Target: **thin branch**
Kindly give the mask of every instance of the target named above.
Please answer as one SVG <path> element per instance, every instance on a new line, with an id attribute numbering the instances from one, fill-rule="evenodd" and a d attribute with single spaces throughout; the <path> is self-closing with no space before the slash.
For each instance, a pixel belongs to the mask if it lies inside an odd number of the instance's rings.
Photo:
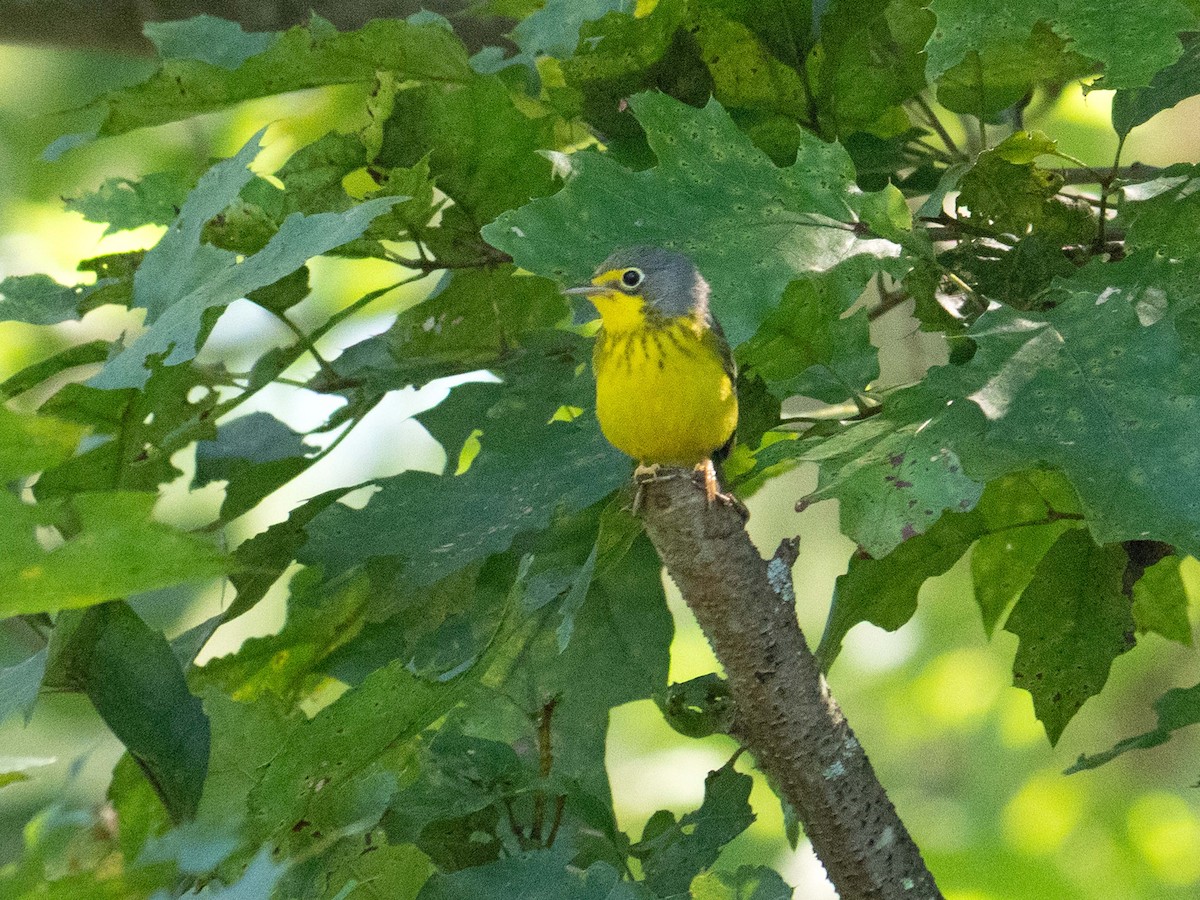
<path id="1" fill-rule="evenodd" d="M 1118 181 L 1139 181 L 1146 180 L 1158 174 L 1161 168 L 1140 163 L 1135 163 L 1125 167 L 1115 166 L 1107 171 L 1103 171 L 1087 166 L 1057 168 L 1048 170 L 1064 179 L 1064 184 L 1071 185 L 1097 184 L 1110 186 Z"/>
<path id="2" fill-rule="evenodd" d="M 337 373 L 319 351 L 315 345 L 314 340 L 282 311 L 273 309 L 269 307 L 260 305 L 264 309 L 272 314 L 296 336 L 301 347 L 311 354 L 321 371 L 329 378 L 337 378 Z"/>
<path id="3" fill-rule="evenodd" d="M 461 269 L 485 268 L 512 261 L 511 257 L 503 253 L 490 254 L 484 257 L 454 262 L 446 262 L 427 258 L 422 252 L 420 258 L 416 259 L 404 257 L 388 252 L 385 257 L 389 261 L 409 269 L 427 274 L 435 271 Z"/>
<path id="4" fill-rule="evenodd" d="M 931 900 L 942 895 L 835 700 L 797 624 L 791 570 L 797 554 L 798 542 L 785 540 L 771 560 L 763 560 L 745 530 L 742 516 L 726 503 L 708 504 L 703 488 L 688 477 L 648 482 L 641 513 L 646 531 L 704 631 L 726 673 L 735 709 L 733 732 L 797 812 L 816 851 L 841 897 L 868 900 Z"/>
<path id="5" fill-rule="evenodd" d="M 1107 222 L 1108 200 L 1111 187 L 1118 175 L 1120 158 L 1127 134 L 1120 134 L 1109 177 L 1106 181 L 1101 181 L 1101 192 L 1099 209 L 1097 213 L 1098 221 L 1096 248 L 1098 252 L 1102 252 L 1107 242 L 1107 236 L 1106 232 Z"/>
<path id="6" fill-rule="evenodd" d="M 912 99 L 921 109 L 928 123 L 943 141 L 946 147 L 956 158 L 963 159 L 967 158 L 965 153 L 961 150 L 924 96 L 919 94 Z"/>

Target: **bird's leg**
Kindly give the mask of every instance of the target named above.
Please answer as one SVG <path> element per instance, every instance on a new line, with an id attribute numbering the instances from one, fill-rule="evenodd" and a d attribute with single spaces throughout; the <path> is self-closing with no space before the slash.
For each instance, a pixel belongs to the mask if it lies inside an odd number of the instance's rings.
<path id="1" fill-rule="evenodd" d="M 696 472 L 701 473 L 706 496 L 707 505 L 711 506 L 714 501 L 718 500 L 730 506 L 746 521 L 749 517 L 749 511 L 742 501 L 731 493 L 721 492 L 714 464 L 711 458 L 703 461 L 695 467 Z"/>

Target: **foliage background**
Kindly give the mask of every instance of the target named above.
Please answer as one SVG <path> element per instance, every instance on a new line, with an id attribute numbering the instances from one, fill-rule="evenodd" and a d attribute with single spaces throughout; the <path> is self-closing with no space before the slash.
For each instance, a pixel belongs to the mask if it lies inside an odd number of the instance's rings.
<path id="1" fill-rule="evenodd" d="M 1150 702 L 1169 688 L 1196 680 L 1194 654 L 1153 634 L 1142 637 L 1149 650 L 1117 658 L 1106 692 L 1091 702 L 1051 750 L 1027 694 L 1008 684 L 1016 638 L 1000 630 L 989 642 L 980 624 L 964 564 L 925 585 L 918 615 L 895 634 L 864 624 L 852 630 L 830 676 L 835 691 L 947 896 L 959 898 L 1074 897 L 1193 897 L 1200 880 L 1200 800 L 1193 789 L 1200 738 L 1186 729 L 1160 748 L 1122 757 L 1100 769 L 1065 777 L 1060 773 L 1077 757 L 1154 726 Z M 152 64 L 99 54 L 7 47 L 0 50 L 0 72 L 9 88 L 0 99 L 0 276 L 44 272 L 71 283 L 80 258 L 153 244 L 160 232 L 152 227 L 110 236 L 62 207 L 61 200 L 94 188 L 105 178 L 171 169 L 199 172 L 211 157 L 232 156 L 263 123 L 271 122 L 256 169 L 265 172 L 328 130 L 362 127 L 365 85 L 327 88 L 242 104 L 230 111 L 101 141 L 50 165 L 37 159 L 43 148 L 73 127 L 72 115 L 50 115 L 105 87 L 138 79 Z M 0 793 L 0 863 L 19 858 L 27 821 L 50 804 L 88 819 L 102 797 L 121 748 L 82 696 L 66 694 L 42 698 L 27 729 L 12 719 L 0 726 L 4 754 L 58 759 Z M 631 835 L 660 806 L 681 814 L 700 805 L 704 773 L 722 764 L 733 748 L 723 737 L 689 742 L 669 730 L 652 704 L 645 700 L 615 711 L 608 756 L 620 823 Z M 445 395 L 438 387 L 394 397 L 316 472 L 228 536 L 233 544 L 323 485 L 361 481 L 364 468 L 376 476 L 441 466 L 441 449 L 408 415 Z M 792 533 L 802 533 L 800 617 L 809 636 L 821 634 L 833 585 L 855 547 L 839 533 L 835 505 L 824 502 L 795 515 L 793 499 L 816 487 L 816 473 L 807 463 L 752 500 L 752 534 L 763 549 Z M 752 799 L 759 820 L 724 852 L 719 865 L 776 864 L 802 896 L 820 896 L 820 871 L 805 853 L 787 850 L 777 803 L 760 779 Z M 1098 166 L 1111 161 L 1115 139 L 1108 125 L 1107 91 L 1082 92 L 1070 88 L 1039 125 L 1068 153 Z M 0 379 L 87 333 L 112 338 L 126 322 L 121 312 L 107 308 L 77 327 L 0 324 Z M 945 358 L 945 346 L 924 334 L 900 311 L 876 322 L 872 337 L 884 349 L 882 385 L 906 383 Z M 1132 133 L 1123 158 L 1157 165 L 1196 161 L 1198 104 L 1191 100 Z M 313 322 L 387 281 L 383 267 L 369 261 L 322 260 L 314 269 Z M 139 599 L 138 612 L 171 635 L 218 609 L 225 600 L 217 590 L 171 590 Z M 288 337 L 279 324 L 246 308 L 215 341 L 227 359 L 254 359 L 263 347 Z M 712 670 L 707 648 L 676 598 L 671 676 L 679 681 Z M 157 514 L 186 527 L 210 518 L 222 499 L 217 488 L 188 491 L 177 486 L 164 492 Z M 249 634 L 266 633 L 282 625 L 284 593 L 280 591 L 217 638 L 206 657 L 228 652 Z M 301 428 L 314 422 L 311 402 L 281 391 L 264 396 L 259 403 Z M 358 335 L 384 328 L 398 311 L 422 298 L 417 287 L 359 326 Z M 1200 593 L 1200 572 L 1190 562 L 1183 571 L 1190 596 Z M 22 648 L 6 635 L 0 665 L 22 658 Z"/>

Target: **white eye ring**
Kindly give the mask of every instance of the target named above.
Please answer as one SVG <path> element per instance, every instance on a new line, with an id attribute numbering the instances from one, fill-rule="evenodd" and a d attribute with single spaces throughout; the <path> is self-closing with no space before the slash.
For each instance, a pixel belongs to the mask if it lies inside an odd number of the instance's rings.
<path id="1" fill-rule="evenodd" d="M 621 276 L 621 282 L 625 287 L 632 288 L 638 287 L 644 280 L 644 273 L 640 270 L 636 268 L 629 268 L 624 271 Z"/>

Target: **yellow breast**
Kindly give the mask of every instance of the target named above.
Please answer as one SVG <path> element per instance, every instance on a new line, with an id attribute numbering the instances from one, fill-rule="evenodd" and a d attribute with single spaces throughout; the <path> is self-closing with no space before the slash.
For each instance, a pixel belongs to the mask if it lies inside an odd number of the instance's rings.
<path id="1" fill-rule="evenodd" d="M 638 461 L 648 464 L 690 466 L 704 461 L 729 440 L 736 426 L 738 411 L 735 387 L 723 364 L 715 336 L 688 317 L 656 324 L 642 319 L 637 327 L 599 332 L 594 357 L 597 392 L 597 413 L 603 433 L 614 446 Z"/>

